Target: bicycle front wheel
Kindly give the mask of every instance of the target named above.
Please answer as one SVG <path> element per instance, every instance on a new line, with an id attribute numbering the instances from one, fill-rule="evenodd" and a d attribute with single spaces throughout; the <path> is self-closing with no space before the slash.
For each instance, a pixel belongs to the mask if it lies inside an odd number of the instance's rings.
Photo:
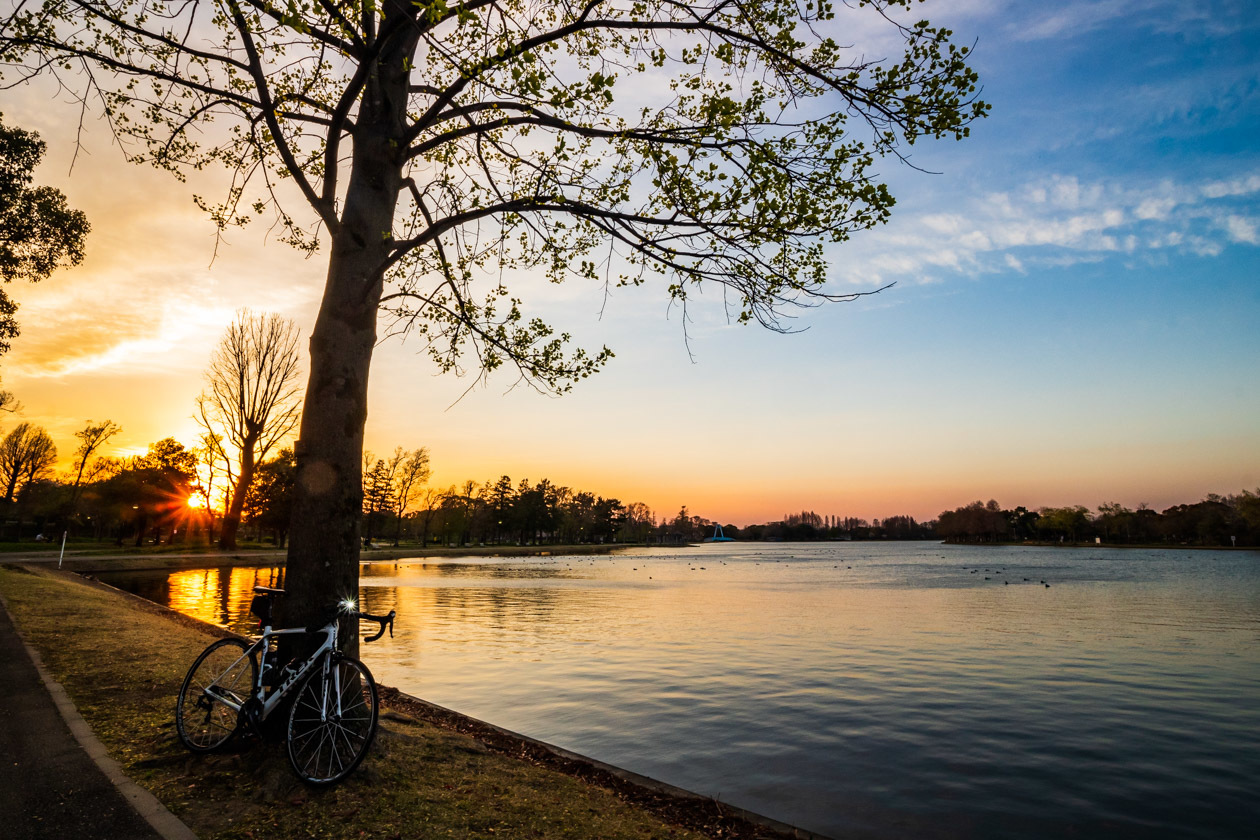
<path id="1" fill-rule="evenodd" d="M 240 724 L 239 709 L 250 696 L 256 683 L 257 662 L 244 641 L 229 638 L 216 642 L 203 651 L 190 669 L 181 687 L 177 701 L 176 720 L 178 737 L 185 747 L 194 752 L 209 752 L 223 746 L 236 732 Z"/>
<path id="2" fill-rule="evenodd" d="M 290 762 L 296 774 L 304 781 L 313 785 L 330 785 L 346 777 L 360 763 L 370 747 L 377 727 L 378 699 L 374 679 L 366 667 L 355 658 L 335 657 L 314 670 L 297 692 L 289 716 L 287 749 Z"/>

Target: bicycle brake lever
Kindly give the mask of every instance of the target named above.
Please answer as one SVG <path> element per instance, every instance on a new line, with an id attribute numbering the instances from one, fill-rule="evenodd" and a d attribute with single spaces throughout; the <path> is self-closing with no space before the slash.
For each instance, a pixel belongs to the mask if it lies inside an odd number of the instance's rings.
<path id="1" fill-rule="evenodd" d="M 379 627 L 378 632 L 370 636 L 364 638 L 364 642 L 370 643 L 379 639 L 383 636 L 387 628 L 389 629 L 390 637 L 393 638 L 393 620 L 396 612 L 392 609 L 389 614 L 383 619 L 372 616 L 368 617 L 379 622 Z"/>

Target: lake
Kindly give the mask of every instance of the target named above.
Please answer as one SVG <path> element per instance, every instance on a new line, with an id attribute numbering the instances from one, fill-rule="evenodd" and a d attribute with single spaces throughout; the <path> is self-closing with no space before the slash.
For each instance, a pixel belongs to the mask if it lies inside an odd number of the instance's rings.
<path id="1" fill-rule="evenodd" d="M 633 549 L 607 556 L 455 559 L 363 564 L 361 601 L 368 612 L 398 611 L 395 639 L 363 646 L 362 655 L 380 682 L 512 730 L 834 837 L 873 838 L 1254 838 L 1260 828 L 1260 552 L 965 547 L 926 543 L 726 543 L 679 549 Z M 247 614 L 253 584 L 279 583 L 279 570 L 234 568 L 100 576 L 103 580 L 206 620 L 251 633 L 257 624 Z"/>

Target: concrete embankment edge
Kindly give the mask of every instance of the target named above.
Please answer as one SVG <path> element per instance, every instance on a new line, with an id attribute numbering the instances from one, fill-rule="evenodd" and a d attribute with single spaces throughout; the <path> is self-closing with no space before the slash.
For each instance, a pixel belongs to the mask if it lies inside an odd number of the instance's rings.
<path id="1" fill-rule="evenodd" d="M 558 771 L 585 779 L 615 790 L 635 789 L 637 800 L 668 799 L 707 811 L 727 819 L 739 820 L 766 830 L 776 837 L 797 840 L 832 840 L 826 836 L 654 779 L 468 716 L 464 714 L 412 696 L 391 687 L 381 686 L 382 696 L 395 706 L 410 707 L 425 719 L 471 735 L 484 743 L 490 743 L 505 752 L 549 766 Z"/>

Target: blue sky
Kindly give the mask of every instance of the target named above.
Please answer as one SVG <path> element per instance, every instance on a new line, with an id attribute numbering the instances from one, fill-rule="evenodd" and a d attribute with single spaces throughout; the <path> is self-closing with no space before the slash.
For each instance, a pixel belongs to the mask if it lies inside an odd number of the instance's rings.
<path id="1" fill-rule="evenodd" d="M 913 11 L 979 42 L 974 60 L 993 111 L 965 142 L 921 142 L 912 160 L 931 175 L 886 162 L 880 168 L 898 199 L 892 223 L 831 252 L 837 291 L 898 284 L 876 297 L 801 313 L 803 333 L 785 336 L 727 324 L 716 294 L 692 307 L 689 356 L 678 317 L 657 288 L 619 291 L 605 308 L 601 291 L 571 286 L 543 292 L 542 309 L 588 344 L 608 343 L 618 354 L 608 370 L 557 400 L 496 380 L 458 400 L 468 382 L 435 377 L 416 347 L 387 342 L 377 353 L 368 430 L 370 448 L 430 446 L 438 482 L 543 476 L 673 513 L 680 505 L 725 522 L 764 521 L 798 509 L 871 518 L 905 512 L 923 518 L 974 499 L 995 496 L 1005 505 L 1148 503 L 1155 507 L 1260 486 L 1260 143 L 1260 12 L 1249 2 L 957 2 L 929 2 Z M 126 166 L 102 138 L 89 142 L 89 165 L 66 177 L 75 111 L 19 95 L 3 106 L 7 120 L 41 130 L 52 147 L 40 179 L 64 188 L 96 224 L 88 264 L 29 292 L 18 290 L 25 333 L 4 365 L 5 384 L 27 403 L 27 416 L 65 438 L 87 418 L 112 417 L 128 430 L 122 446 L 136 448 L 169 433 L 193 443 L 192 404 L 209 351 L 238 305 L 281 311 L 310 326 L 323 269 L 252 233 L 236 235 L 211 266 L 209 228 L 175 181 Z M 108 282 L 113 294 L 90 314 L 82 312 L 83 289 Z M 134 395 L 156 391 L 167 399 L 160 409 Z"/>

